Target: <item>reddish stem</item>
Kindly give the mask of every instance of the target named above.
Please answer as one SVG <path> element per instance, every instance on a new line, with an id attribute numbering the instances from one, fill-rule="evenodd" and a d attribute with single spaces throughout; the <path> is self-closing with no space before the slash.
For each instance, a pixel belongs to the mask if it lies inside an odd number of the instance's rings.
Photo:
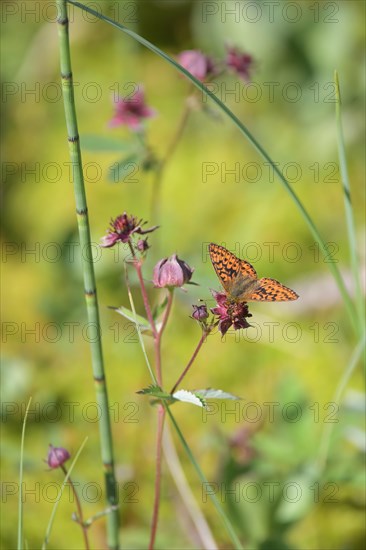
<path id="1" fill-rule="evenodd" d="M 156 371 L 158 384 L 162 387 L 162 380 L 161 357 L 161 339 L 167 323 L 170 314 L 173 301 L 174 291 L 175 290 L 171 289 L 168 295 L 168 302 L 164 312 L 161 328 L 157 333 L 155 340 L 155 347 L 156 367 Z"/>
<path id="2" fill-rule="evenodd" d="M 84 540 L 86 550 L 89 550 L 90 546 L 89 547 L 88 532 L 87 533 L 88 527 L 84 523 L 83 514 L 80 500 L 78 494 L 72 481 L 71 477 L 69 477 L 68 482 L 73 492 L 77 508 L 78 517 L 77 522 L 82 529 Z M 65 466 L 61 464 L 61 468 L 66 477 L 67 474 L 67 470 Z"/>
<path id="3" fill-rule="evenodd" d="M 165 415 L 165 407 L 159 404 L 158 413 L 157 446 L 156 455 L 156 468 L 155 487 L 154 504 L 149 549 L 153 549 L 157 530 L 160 501 L 161 477 L 162 447 L 162 440 Z M 169 317 L 173 301 L 174 291 L 173 290 L 169 290 L 167 307 L 165 309 L 161 327 L 159 331 L 157 331 L 154 341 L 156 365 L 156 372 L 158 384 L 162 387 L 161 353 L 161 339 Z"/>
<path id="4" fill-rule="evenodd" d="M 203 331 L 201 337 L 197 346 L 190 360 L 180 376 L 175 384 L 171 390 L 170 394 L 173 394 L 178 386 L 181 382 L 187 373 L 191 366 L 195 360 L 205 340 L 207 335 L 207 331 Z"/>
<path id="5" fill-rule="evenodd" d="M 161 327 L 158 332 L 155 322 L 153 318 L 142 274 L 142 266 L 141 262 L 137 260 L 131 245 L 132 252 L 134 259 L 134 265 L 138 274 L 145 310 L 153 333 L 156 367 L 156 375 L 159 386 L 162 387 L 161 351 L 161 340 L 170 314 L 173 301 L 173 290 L 169 290 L 167 307 L 165 309 Z M 159 405 L 158 410 L 158 420 L 156 450 L 156 464 L 155 487 L 154 503 L 150 537 L 149 549 L 152 550 L 154 547 L 158 523 L 158 519 L 160 502 L 161 478 L 162 458 L 162 441 L 165 413 L 165 409 L 163 405 Z"/>

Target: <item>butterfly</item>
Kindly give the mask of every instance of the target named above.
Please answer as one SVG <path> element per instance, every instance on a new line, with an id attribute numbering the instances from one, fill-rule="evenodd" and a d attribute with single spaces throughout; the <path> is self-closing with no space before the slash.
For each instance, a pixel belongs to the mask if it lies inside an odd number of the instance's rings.
<path id="1" fill-rule="evenodd" d="M 299 297 L 296 292 L 285 286 L 276 280 L 271 278 L 264 278 L 258 279 L 257 274 L 253 266 L 248 262 L 237 257 L 224 247 L 210 242 L 209 249 L 210 258 L 217 275 L 227 295 L 229 302 L 236 303 L 252 301 L 288 301 L 295 300 Z"/>

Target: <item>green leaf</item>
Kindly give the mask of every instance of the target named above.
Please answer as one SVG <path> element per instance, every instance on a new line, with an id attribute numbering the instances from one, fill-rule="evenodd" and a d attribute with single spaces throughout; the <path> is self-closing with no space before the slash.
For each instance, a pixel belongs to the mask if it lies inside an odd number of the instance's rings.
<path id="1" fill-rule="evenodd" d="M 151 402 L 152 406 L 158 403 L 163 400 L 164 401 L 168 403 L 166 404 L 172 404 L 175 400 L 170 393 L 168 393 L 161 389 L 159 386 L 155 385 L 151 385 L 148 387 L 143 389 L 136 392 L 138 394 L 145 395 L 149 395 L 155 397 L 156 399 Z"/>
<path id="2" fill-rule="evenodd" d="M 179 390 L 173 394 L 173 398 L 178 401 L 190 403 L 200 407 L 206 407 L 206 401 L 199 395 L 195 393 L 185 390 Z"/>
<path id="3" fill-rule="evenodd" d="M 82 148 L 89 151 L 94 152 L 117 152 L 130 151 L 134 146 L 130 139 L 129 141 L 110 137 L 106 136 L 92 135 L 86 135 L 80 137 Z"/>
<path id="4" fill-rule="evenodd" d="M 196 390 L 194 391 L 195 395 L 196 395 L 205 399 L 222 399 L 237 400 L 241 400 L 242 398 L 234 395 L 230 393 L 217 389 L 207 388 L 209 389 L 204 389 Z"/>
<path id="5" fill-rule="evenodd" d="M 159 387 L 161 386 L 151 384 L 151 385 L 146 388 L 143 388 L 143 389 L 136 392 L 137 394 L 146 395 L 153 395 L 155 396 L 166 393 Z"/>
<path id="6" fill-rule="evenodd" d="M 140 181 L 137 175 L 138 175 L 140 168 L 139 163 L 141 159 L 140 155 L 135 151 L 125 158 L 112 164 L 109 168 L 108 175 L 108 180 L 114 183 L 137 183 Z"/>
<path id="7" fill-rule="evenodd" d="M 133 323 L 139 325 L 141 332 L 152 335 L 151 327 L 147 319 L 137 314 L 136 315 L 129 309 L 123 306 L 118 307 L 120 308 L 109 307 Z"/>
<path id="8" fill-rule="evenodd" d="M 177 401 L 185 402 L 193 404 L 200 407 L 205 407 L 206 403 L 204 399 L 200 396 L 192 392 L 185 390 L 179 390 L 173 394 L 168 393 L 163 390 L 158 386 L 153 384 L 136 392 L 136 393 L 143 395 L 149 395 L 158 398 L 151 403 L 156 404 L 157 400 L 163 400 L 171 404 Z"/>
<path id="9" fill-rule="evenodd" d="M 309 513 L 310 509 L 315 505 L 314 492 L 312 488 L 314 480 L 310 472 L 309 474 L 303 473 L 296 476 L 291 476 L 284 485 L 284 493 L 275 513 L 275 517 L 276 523 L 284 524 L 291 523 L 299 520 Z"/>
<path id="10" fill-rule="evenodd" d="M 165 309 L 167 305 L 168 301 L 168 297 L 165 297 L 165 298 L 162 303 L 155 306 L 152 313 L 153 319 L 156 320 L 161 314 Z"/>

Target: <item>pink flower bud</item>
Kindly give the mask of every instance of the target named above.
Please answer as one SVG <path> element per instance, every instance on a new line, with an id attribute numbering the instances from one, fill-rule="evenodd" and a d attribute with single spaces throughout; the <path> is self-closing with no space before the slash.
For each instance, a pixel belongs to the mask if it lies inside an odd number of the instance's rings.
<path id="1" fill-rule="evenodd" d="M 159 261 L 156 265 L 153 272 L 153 280 L 155 287 L 180 287 L 190 281 L 194 270 L 189 267 L 187 263 L 179 259 L 177 255 L 173 254 L 170 258 L 165 258 Z"/>
<path id="2" fill-rule="evenodd" d="M 70 456 L 69 452 L 65 449 L 61 447 L 57 448 L 58 447 L 53 447 L 53 445 L 49 445 L 49 450 L 47 459 L 47 463 L 50 468 L 54 469 L 59 467 L 63 465 L 70 457 Z"/>
<path id="3" fill-rule="evenodd" d="M 181 52 L 178 56 L 178 60 L 181 65 L 195 77 L 199 80 L 202 81 L 211 76 L 215 73 L 215 69 L 214 64 L 210 57 L 207 56 L 197 50 L 186 50 Z"/>

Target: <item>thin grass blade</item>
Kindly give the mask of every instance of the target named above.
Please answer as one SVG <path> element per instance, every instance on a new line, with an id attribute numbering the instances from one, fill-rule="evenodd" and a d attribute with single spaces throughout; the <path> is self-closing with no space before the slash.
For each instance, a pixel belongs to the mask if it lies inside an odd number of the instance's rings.
<path id="1" fill-rule="evenodd" d="M 351 262 L 351 267 L 353 275 L 356 301 L 356 305 L 359 317 L 359 326 L 360 334 L 364 333 L 365 321 L 363 305 L 363 293 L 361 279 L 355 223 L 352 203 L 351 198 L 351 191 L 347 165 L 346 154 L 342 124 L 341 109 L 341 97 L 338 74 L 335 70 L 334 77 L 336 92 L 336 119 L 337 131 L 338 151 L 340 167 L 341 180 L 344 199 L 347 230 Z"/>

